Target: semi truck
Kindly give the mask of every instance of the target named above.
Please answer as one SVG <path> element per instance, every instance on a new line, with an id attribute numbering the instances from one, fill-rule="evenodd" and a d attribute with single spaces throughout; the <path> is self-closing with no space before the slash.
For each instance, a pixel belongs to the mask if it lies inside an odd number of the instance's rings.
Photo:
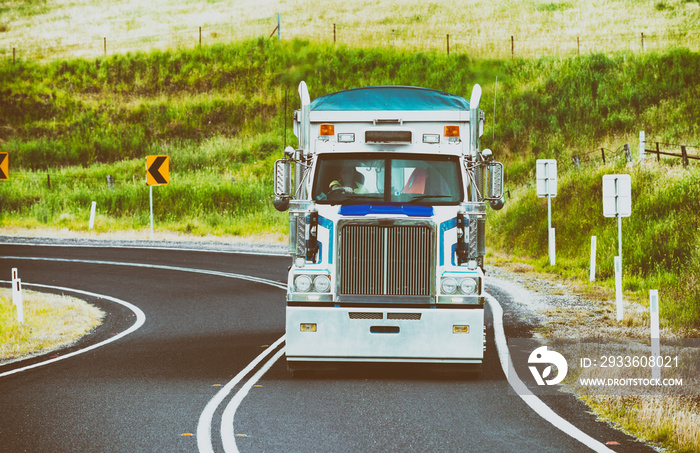
<path id="1" fill-rule="evenodd" d="M 275 208 L 289 212 L 289 254 L 293 257 L 288 276 L 285 343 L 287 367 L 291 372 L 331 367 L 341 363 L 417 363 L 445 365 L 480 374 L 484 357 L 486 332 L 484 318 L 485 287 L 484 268 L 486 209 L 503 207 L 503 166 L 488 149 L 480 150 L 485 114 L 479 107 L 482 87 L 474 85 L 470 99 L 438 90 L 411 86 L 374 86 L 355 88 L 323 95 L 311 101 L 306 82 L 299 83 L 300 108 L 294 112 L 294 133 L 298 140 L 298 148 L 286 147 L 283 158 L 275 162 Z"/>

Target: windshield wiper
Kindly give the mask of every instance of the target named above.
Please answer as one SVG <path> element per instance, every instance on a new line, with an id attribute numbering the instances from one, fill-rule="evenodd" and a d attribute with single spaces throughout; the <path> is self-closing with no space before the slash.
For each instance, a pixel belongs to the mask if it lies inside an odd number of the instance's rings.
<path id="1" fill-rule="evenodd" d="M 421 201 L 428 198 L 452 198 L 452 195 L 430 195 L 426 194 L 424 195 L 420 195 L 412 198 L 412 199 L 408 201 L 411 202 Z"/>
<path id="2" fill-rule="evenodd" d="M 331 205 L 335 205 L 350 201 L 366 200 L 370 201 L 383 200 L 383 198 L 381 195 L 363 194 L 345 194 L 336 200 L 329 199 Z"/>

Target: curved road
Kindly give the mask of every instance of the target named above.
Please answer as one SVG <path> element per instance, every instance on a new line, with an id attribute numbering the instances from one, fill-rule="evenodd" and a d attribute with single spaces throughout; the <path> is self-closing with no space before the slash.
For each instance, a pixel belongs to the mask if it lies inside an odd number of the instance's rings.
<path id="1" fill-rule="evenodd" d="M 592 451 L 586 446 L 542 417 L 513 390 L 502 370 L 494 342 L 494 321 L 489 313 L 487 357 L 482 378 L 475 380 L 458 379 L 420 368 L 388 367 L 354 368 L 294 379 L 285 368 L 283 356 L 284 314 L 284 285 L 289 257 L 241 254 L 199 250 L 12 245 L 0 244 L 0 276 L 10 276 L 10 268 L 17 267 L 25 288 L 66 293 L 67 289 L 32 288 L 32 283 L 92 293 L 74 293 L 109 313 L 102 327 L 73 347 L 47 356 L 0 366 L 0 450 L 11 452 L 124 452 L 391 451 L 401 452 L 444 451 Z M 610 451 L 654 451 L 593 418 L 573 397 L 562 395 L 542 399 L 551 409 L 601 445 L 611 442 Z M 505 335 L 521 335 L 532 327 L 516 319 L 505 323 Z M 488 289 L 506 311 L 514 302 L 511 296 L 493 285 Z M 93 345 L 93 349 L 52 363 L 13 373 L 17 369 L 79 351 Z M 134 330 L 114 341 L 94 347 L 130 329 Z M 140 314 L 113 299 L 137 306 Z M 522 361 L 522 354 L 512 350 L 513 361 Z"/>

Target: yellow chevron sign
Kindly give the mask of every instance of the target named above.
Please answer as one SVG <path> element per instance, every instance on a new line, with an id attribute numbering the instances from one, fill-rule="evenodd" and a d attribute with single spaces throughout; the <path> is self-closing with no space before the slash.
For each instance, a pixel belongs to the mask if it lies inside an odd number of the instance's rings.
<path id="1" fill-rule="evenodd" d="M 169 184 L 169 157 L 164 155 L 151 155 L 146 157 L 147 181 L 147 185 L 165 185 Z"/>

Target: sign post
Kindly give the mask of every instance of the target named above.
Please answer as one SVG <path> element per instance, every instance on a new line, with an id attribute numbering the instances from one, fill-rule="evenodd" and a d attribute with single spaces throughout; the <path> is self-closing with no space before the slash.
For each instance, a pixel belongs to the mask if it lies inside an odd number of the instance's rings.
<path id="1" fill-rule="evenodd" d="M 151 232 L 150 236 L 153 240 L 154 232 L 153 198 L 153 185 L 169 185 L 169 160 L 168 156 L 162 155 L 150 155 L 146 157 L 146 182 L 149 187 L 150 217 L 150 222 Z"/>
<path id="2" fill-rule="evenodd" d="M 618 221 L 618 255 L 615 259 L 617 317 L 618 322 L 622 320 L 622 230 L 622 217 L 629 217 L 631 214 L 631 177 L 627 174 L 621 175 L 607 175 L 603 176 L 603 209 L 605 217 L 617 217 Z"/>
<path id="3" fill-rule="evenodd" d="M 557 193 L 557 161 L 553 159 L 538 159 L 536 162 L 536 172 L 537 194 L 539 198 L 546 197 L 548 204 L 548 242 L 550 265 L 555 265 L 555 230 L 551 225 L 551 198 L 556 197 Z"/>

